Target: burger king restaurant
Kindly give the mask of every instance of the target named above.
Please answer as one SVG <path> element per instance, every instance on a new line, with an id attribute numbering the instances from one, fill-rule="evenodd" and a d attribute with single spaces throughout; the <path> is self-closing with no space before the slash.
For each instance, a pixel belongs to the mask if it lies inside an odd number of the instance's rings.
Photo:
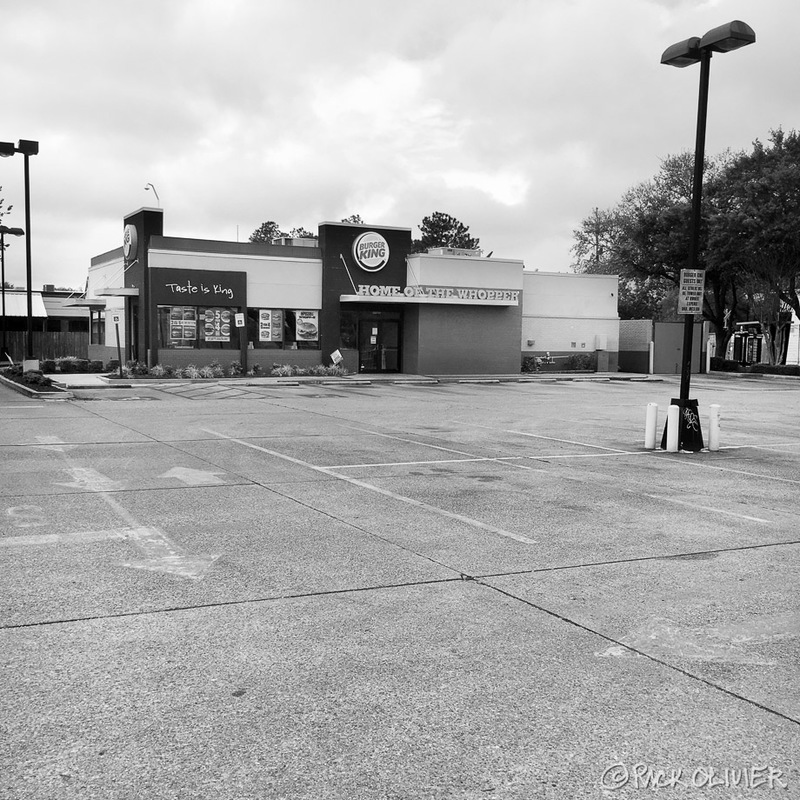
<path id="1" fill-rule="evenodd" d="M 352 373 L 478 374 L 519 371 L 523 265 L 519 260 L 483 258 L 470 251 L 439 251 L 411 255 L 411 228 L 328 222 L 319 224 L 319 239 L 281 239 L 271 243 L 227 242 L 165 236 L 162 209 L 142 208 L 124 217 L 122 246 L 92 258 L 84 303 L 89 309 L 91 322 L 90 359 L 117 359 L 117 336 L 123 360 L 176 366 L 241 363 L 249 370 L 257 365 L 268 372 L 275 363 L 311 366 L 339 361 Z"/>
<path id="2" fill-rule="evenodd" d="M 92 258 L 83 305 L 89 306 L 91 325 L 89 358 L 106 362 L 121 355 L 123 360 L 180 367 L 239 361 L 246 371 L 258 366 L 267 374 L 275 363 L 306 367 L 339 362 L 352 373 L 394 373 L 452 375 L 519 373 L 522 358 L 537 339 L 554 351 L 558 343 L 546 331 L 557 331 L 565 346 L 595 349 L 596 333 L 617 348 L 616 277 L 524 272 L 522 260 L 483 257 L 477 252 L 443 248 L 420 254 L 411 254 L 412 229 L 336 222 L 321 222 L 317 239 L 282 239 L 267 243 L 235 242 L 165 236 L 162 209 L 141 208 L 123 218 L 121 246 Z M 552 280 L 542 283 L 544 306 L 556 308 L 565 297 L 580 297 L 576 308 L 564 307 L 553 325 L 541 303 L 533 318 L 523 315 L 524 294 L 548 274 Z M 605 297 L 605 311 L 589 313 L 595 297 Z M 553 292 L 553 279 L 561 286 L 564 277 L 570 285 Z M 585 290 L 575 294 L 575 278 Z M 609 306 L 607 279 L 613 280 Z M 569 320 L 571 312 L 586 319 Z"/>

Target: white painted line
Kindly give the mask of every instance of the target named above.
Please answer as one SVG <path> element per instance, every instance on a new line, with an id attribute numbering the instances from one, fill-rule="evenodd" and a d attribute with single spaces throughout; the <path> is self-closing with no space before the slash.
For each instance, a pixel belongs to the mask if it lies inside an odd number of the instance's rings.
<path id="1" fill-rule="evenodd" d="M 505 429 L 501 429 L 501 433 L 506 433 L 560 443 L 574 445 L 587 448 L 603 450 L 610 453 L 625 454 L 633 454 L 639 451 L 626 451 L 619 448 L 612 448 L 575 441 L 552 437 L 520 431 Z M 467 422 L 462 424 L 494 431 L 498 430 L 490 426 Z"/>
<path id="2" fill-rule="evenodd" d="M 456 454 L 474 458 L 475 454 L 446 447 L 397 436 L 351 426 L 342 424 L 340 426 L 346 429 L 360 432 L 368 435 L 380 437 L 411 444 L 418 446 Z"/>
<path id="3" fill-rule="evenodd" d="M 765 474 L 755 473 L 747 471 L 728 468 L 713 464 L 698 462 L 693 462 L 690 460 L 674 460 L 670 459 L 665 462 L 668 463 L 678 465 L 684 468 L 689 464 L 696 467 L 716 470 L 764 480 L 772 482 L 786 483 L 796 485 L 800 485 L 800 480 L 787 478 L 783 478 Z"/>
<path id="4" fill-rule="evenodd" d="M 0 539 L 0 548 L 5 548 L 43 546 L 57 544 L 82 544 L 94 542 L 126 539 L 131 530 L 130 528 L 122 528 L 99 531 L 82 531 L 66 533 L 38 534 L 11 537 Z"/>
<path id="5" fill-rule="evenodd" d="M 682 500 L 675 498 L 652 494 L 636 492 L 632 490 L 628 490 L 635 494 L 657 500 L 681 505 L 696 509 L 729 516 L 749 521 L 765 524 L 771 524 L 770 520 L 760 518 L 741 514 L 723 509 L 703 505 Z"/>
<path id="6" fill-rule="evenodd" d="M 297 465 L 376 493 L 389 498 L 465 524 L 471 527 L 491 533 L 526 544 L 537 544 L 536 540 L 486 524 L 474 519 L 448 511 L 415 499 L 389 491 L 357 479 L 340 474 L 328 468 L 317 466 L 301 460 L 210 429 L 202 429 L 204 432 Z"/>

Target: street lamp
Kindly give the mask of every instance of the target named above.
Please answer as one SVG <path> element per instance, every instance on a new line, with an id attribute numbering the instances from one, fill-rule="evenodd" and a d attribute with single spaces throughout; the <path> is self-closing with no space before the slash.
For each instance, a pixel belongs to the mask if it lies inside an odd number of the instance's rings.
<path id="1" fill-rule="evenodd" d="M 157 192 L 153 184 L 152 183 L 148 183 L 144 188 L 146 190 L 152 190 L 156 198 L 159 209 L 160 207 L 160 200 Z"/>
<path id="2" fill-rule="evenodd" d="M 17 146 L 6 142 L 0 142 L 0 157 L 7 157 L 12 156 L 16 153 L 22 153 L 24 157 L 24 175 L 25 223 L 27 232 L 26 241 L 26 268 L 27 290 L 27 314 L 26 359 L 33 359 L 33 321 L 32 298 L 32 285 L 30 204 L 29 157 L 39 153 L 39 142 L 30 140 L 19 140 Z"/>
<path id="3" fill-rule="evenodd" d="M 753 29 L 743 22 L 735 20 L 709 31 L 701 38 L 693 37 L 670 46 L 663 53 L 660 63 L 683 68 L 700 62 L 701 66 L 693 181 L 689 252 L 687 266 L 689 270 L 697 270 L 700 233 L 702 188 L 710 63 L 713 52 L 726 53 L 754 43 L 756 38 Z M 684 323 L 680 401 L 683 411 L 689 402 L 694 314 L 684 314 Z M 681 449 L 701 450 L 702 444 L 698 421 L 697 426 L 699 445 L 681 446 Z M 682 412 L 680 440 L 684 440 L 684 416 Z"/>
<path id="4" fill-rule="evenodd" d="M 7 338 L 6 334 L 7 330 L 5 292 L 5 267 L 4 263 L 5 243 L 5 235 L 24 236 L 24 230 L 18 227 L 10 228 L 4 225 L 0 225 L 0 281 L 2 284 L 2 353 L 0 357 L 4 361 L 13 362 L 7 351 Z"/>

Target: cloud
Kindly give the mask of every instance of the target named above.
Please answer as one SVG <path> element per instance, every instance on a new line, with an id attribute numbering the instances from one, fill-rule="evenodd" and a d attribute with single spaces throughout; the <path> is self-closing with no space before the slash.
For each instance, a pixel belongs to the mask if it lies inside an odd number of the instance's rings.
<path id="1" fill-rule="evenodd" d="M 572 231 L 594 207 L 611 207 L 628 187 L 653 176 L 664 156 L 693 148 L 698 71 L 676 70 L 658 64 L 666 45 L 739 17 L 756 29 L 757 45 L 713 61 L 708 133 L 708 152 L 747 147 L 774 127 L 799 128 L 793 85 L 797 69 L 793 32 L 800 9 L 792 0 L 710 2 L 654 0 L 453 0 L 390 2 L 386 0 L 169 0 L 141 0 L 131 7 L 100 0 L 40 0 L 11 6 L 4 14 L 4 45 L 0 52 L 4 89 L 3 140 L 39 139 L 42 152 L 31 160 L 34 283 L 83 284 L 90 258 L 119 245 L 123 214 L 155 200 L 143 185 L 155 183 L 164 209 L 168 234 L 241 240 L 268 218 L 288 228 L 359 213 L 368 221 L 415 228 L 423 216 L 438 210 L 458 216 L 488 249 L 541 269 L 567 269 Z M 22 225 L 22 166 L 20 157 L 0 161 L 0 184 L 7 202 L 16 205 L 10 224 Z M 7 268 L 14 283 L 24 282 L 24 247 L 9 248 Z"/>

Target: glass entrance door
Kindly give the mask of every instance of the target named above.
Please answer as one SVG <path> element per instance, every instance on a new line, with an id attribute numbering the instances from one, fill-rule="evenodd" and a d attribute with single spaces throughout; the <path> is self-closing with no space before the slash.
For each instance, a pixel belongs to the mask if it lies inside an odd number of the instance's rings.
<path id="1" fill-rule="evenodd" d="M 399 372 L 400 366 L 400 325 L 398 320 L 374 319 L 367 318 L 359 320 L 359 372 L 367 373 Z"/>

